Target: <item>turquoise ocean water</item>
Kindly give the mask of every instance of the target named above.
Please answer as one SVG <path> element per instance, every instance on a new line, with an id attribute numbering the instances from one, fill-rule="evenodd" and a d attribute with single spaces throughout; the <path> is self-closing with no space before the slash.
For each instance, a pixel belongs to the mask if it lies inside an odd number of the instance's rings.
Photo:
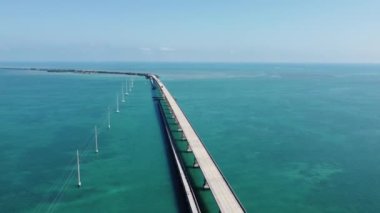
<path id="1" fill-rule="evenodd" d="M 380 212 L 380 65 L 318 64 L 246 64 L 142 63 L 0 63 L 1 67 L 25 67 L 66 68 L 152 72 L 158 74 L 176 98 L 246 208 L 250 212 Z M 165 149 L 148 82 L 141 78 L 134 78 L 135 86 L 124 104 L 120 105 L 121 113 L 115 113 L 115 98 L 126 78 L 113 76 L 59 74 L 14 70 L 0 70 L 0 207 L 3 212 L 121 212 L 178 212 L 182 210 L 177 191 L 173 184 L 172 170 Z M 76 188 L 75 164 L 75 152 L 77 148 L 81 151 L 82 189 Z M 94 153 L 93 134 L 94 124 L 100 129 L 99 140 L 100 154 Z M 107 106 L 111 107 L 112 126 L 109 131 L 106 127 Z"/>

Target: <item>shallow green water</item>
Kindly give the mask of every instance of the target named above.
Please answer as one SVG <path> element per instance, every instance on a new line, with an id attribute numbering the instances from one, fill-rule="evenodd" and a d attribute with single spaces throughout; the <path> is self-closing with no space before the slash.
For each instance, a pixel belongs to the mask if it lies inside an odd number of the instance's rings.
<path id="1" fill-rule="evenodd" d="M 15 71 L 1 71 L 1 104 L 0 113 L 2 118 L 0 134 L 1 138 L 1 154 L 0 203 L 3 212 L 25 211 L 90 212 L 107 210 L 113 212 L 122 210 L 130 212 L 155 210 L 165 212 L 175 212 L 177 208 L 174 191 L 162 140 L 150 93 L 150 86 L 142 79 L 135 79 L 135 86 L 126 103 L 120 106 L 122 112 L 114 114 L 116 94 L 120 89 L 124 78 L 92 76 L 40 74 Z M 82 153 L 82 187 L 77 189 L 75 174 L 67 178 L 75 164 L 75 151 L 78 147 Z M 94 153 L 93 130 L 95 124 L 100 128 L 99 141 L 100 154 Z M 112 125 L 109 131 L 106 127 L 106 114 L 108 104 L 112 107 Z M 67 185 L 63 185 L 67 179 Z"/>
<path id="2" fill-rule="evenodd" d="M 181 64 L 101 63 L 91 64 L 79 63 L 21 64 L 4 64 L 5 66 L 63 67 L 157 72 L 175 96 L 246 208 L 250 212 L 380 212 L 380 126 L 380 65 L 317 65 L 265 64 Z M 50 207 L 58 189 L 53 188 L 61 185 L 72 167 L 70 163 L 78 146 L 82 147 L 89 139 L 94 124 L 104 124 L 107 106 L 114 103 L 115 93 L 120 90 L 120 79 L 110 77 L 67 75 L 34 74 L 26 72 L 0 70 L 0 77 L 0 151 L 0 206 L 7 211 L 26 211 L 45 210 Z M 130 102 L 123 106 L 120 114 L 113 114 L 113 125 L 110 131 L 104 129 L 100 136 L 101 153 L 97 157 L 89 145 L 87 154 L 83 160 L 83 189 L 77 190 L 74 177 L 53 209 L 59 212 L 88 211 L 107 209 L 116 211 L 149 212 L 153 211 L 170 212 L 179 212 L 163 143 L 151 98 L 150 87 L 142 80 L 137 80 Z"/>

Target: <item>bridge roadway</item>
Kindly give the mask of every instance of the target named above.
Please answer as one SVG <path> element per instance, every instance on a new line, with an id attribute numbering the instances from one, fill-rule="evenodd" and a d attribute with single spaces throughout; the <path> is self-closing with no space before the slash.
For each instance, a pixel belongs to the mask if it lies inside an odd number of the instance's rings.
<path id="1" fill-rule="evenodd" d="M 156 75 L 150 75 L 150 76 L 158 86 L 171 108 L 173 113 L 177 120 L 179 125 L 183 132 L 203 174 L 208 185 L 218 205 L 221 212 L 232 213 L 245 212 L 245 211 L 238 199 L 232 190 L 230 186 L 227 181 L 222 174 L 214 161 L 201 141 L 188 120 L 173 97 L 165 86 Z"/>

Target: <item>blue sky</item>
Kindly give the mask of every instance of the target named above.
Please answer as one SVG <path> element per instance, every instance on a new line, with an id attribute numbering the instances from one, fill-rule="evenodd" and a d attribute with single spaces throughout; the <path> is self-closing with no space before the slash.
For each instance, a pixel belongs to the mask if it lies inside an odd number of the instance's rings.
<path id="1" fill-rule="evenodd" d="M 106 1 L 86 0 L 0 0 L 0 61 L 157 61 L 268 62 L 321 62 L 380 63 L 380 1 L 376 0 L 252 0 L 248 1 L 234 0 L 193 0 L 189 1 L 145 0 L 110 0 Z"/>

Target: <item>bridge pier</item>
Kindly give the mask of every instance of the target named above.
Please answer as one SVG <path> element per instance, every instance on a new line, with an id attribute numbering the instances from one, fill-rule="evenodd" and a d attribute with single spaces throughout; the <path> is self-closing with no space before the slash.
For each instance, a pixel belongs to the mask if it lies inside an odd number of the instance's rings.
<path id="1" fill-rule="evenodd" d="M 203 189 L 207 190 L 210 189 L 210 188 L 206 179 L 204 179 L 203 188 Z"/>
<path id="2" fill-rule="evenodd" d="M 195 168 L 199 168 L 199 165 L 196 159 L 197 158 L 194 158 L 193 167 Z"/>
<path id="3" fill-rule="evenodd" d="M 186 152 L 192 152 L 191 146 L 188 144 L 187 143 L 187 147 Z"/>
<path id="4" fill-rule="evenodd" d="M 175 118 L 169 117 L 169 119 L 173 120 L 173 123 L 178 124 L 179 124 L 177 119 Z"/>
<path id="5" fill-rule="evenodd" d="M 186 140 L 186 137 L 184 133 L 182 132 L 181 136 L 183 136 L 181 138 L 182 140 Z"/>

